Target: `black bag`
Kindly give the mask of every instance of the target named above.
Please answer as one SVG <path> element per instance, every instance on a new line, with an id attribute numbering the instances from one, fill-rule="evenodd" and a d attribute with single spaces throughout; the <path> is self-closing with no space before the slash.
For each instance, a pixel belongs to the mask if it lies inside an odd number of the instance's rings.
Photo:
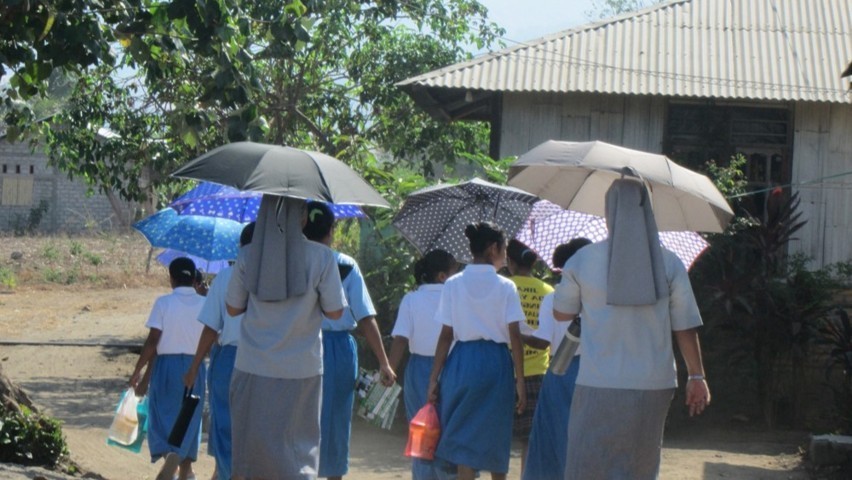
<path id="1" fill-rule="evenodd" d="M 168 438 L 168 444 L 179 448 L 182 444 L 188 428 L 196 409 L 200 401 L 200 397 L 192 394 L 190 389 L 185 388 L 180 412 L 172 428 Z"/>

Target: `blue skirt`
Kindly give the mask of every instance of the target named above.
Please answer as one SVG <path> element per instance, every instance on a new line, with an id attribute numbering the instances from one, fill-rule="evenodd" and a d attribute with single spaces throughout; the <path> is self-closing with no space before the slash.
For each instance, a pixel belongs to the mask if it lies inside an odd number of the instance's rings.
<path id="1" fill-rule="evenodd" d="M 426 403 L 430 376 L 434 360 L 434 356 L 424 356 L 411 353 L 406 368 L 403 389 L 403 394 L 407 418 L 409 422 Z"/>
<path id="2" fill-rule="evenodd" d="M 216 463 L 216 469 L 219 480 L 227 480 L 231 478 L 231 442 L 231 422 L 229 396 L 230 384 L 235 362 L 237 347 L 232 345 L 220 346 L 216 345 L 211 355 L 209 382 L 211 424 L 209 438 L 209 446 Z"/>
<path id="3" fill-rule="evenodd" d="M 320 426 L 321 430 L 319 464 L 319 477 L 345 476 L 348 471 L 348 459 L 355 386 L 358 365 L 356 343 L 348 331 L 335 331 L 323 330 L 323 359 L 322 400 Z"/>
<path id="4" fill-rule="evenodd" d="M 427 399 L 429 380 L 433 363 L 435 357 L 411 354 L 409 358 L 405 373 L 403 394 L 407 417 L 409 422 L 426 403 Z M 454 479 L 456 475 L 456 469 L 454 465 L 443 462 L 439 459 L 432 461 L 412 458 L 412 480 L 445 480 Z"/>
<path id="5" fill-rule="evenodd" d="M 194 356 L 190 355 L 172 354 L 174 355 L 158 355 L 155 360 L 149 388 L 148 445 L 153 463 L 166 454 L 172 452 L 177 453 L 181 460 L 189 459 L 193 461 L 197 459 L 201 433 L 201 420 L 205 391 L 206 368 L 204 364 L 200 366 L 192 394 L 200 396 L 200 402 L 189 425 L 182 444 L 179 448 L 168 444 L 168 437 L 181 409 L 184 390 L 183 376 L 190 368 Z"/>
<path id="6" fill-rule="evenodd" d="M 515 396 L 513 363 L 507 345 L 483 340 L 465 342 L 456 342 L 449 355 L 441 376 L 439 396 L 440 403 L 439 410 L 441 426 L 441 435 L 435 457 L 453 464 L 496 473 L 508 473 L 512 435 L 513 411 Z"/>
<path id="7" fill-rule="evenodd" d="M 548 370 L 544 378 L 535 412 L 523 476 L 523 480 L 563 480 L 567 453 L 567 439 L 570 410 L 580 363 L 580 357 L 574 357 L 565 375 L 559 376 Z"/>

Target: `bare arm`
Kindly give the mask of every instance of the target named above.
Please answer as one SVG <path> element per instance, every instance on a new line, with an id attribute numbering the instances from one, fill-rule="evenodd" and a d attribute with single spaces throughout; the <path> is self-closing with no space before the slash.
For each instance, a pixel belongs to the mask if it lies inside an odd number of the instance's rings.
<path id="1" fill-rule="evenodd" d="M 389 362 L 390 366 L 393 371 L 397 370 L 406 349 L 408 348 L 409 342 L 408 338 L 401 336 L 395 336 L 392 343 L 389 358 Z"/>
<path id="2" fill-rule="evenodd" d="M 379 329 L 374 316 L 368 316 L 358 322 L 356 331 L 365 337 L 368 344 L 379 362 L 382 382 L 386 386 L 392 385 L 396 380 L 396 375 L 393 368 L 390 365 L 384 347 Z"/>
<path id="3" fill-rule="evenodd" d="M 454 335 L 453 328 L 449 326 L 444 325 L 439 336 L 432 368 L 427 396 L 428 401 L 433 404 L 437 402 L 439 393 L 438 381 L 449 351 L 453 341 Z"/>
<path id="4" fill-rule="evenodd" d="M 570 321 L 577 317 L 577 313 L 567 313 L 559 311 L 554 308 L 553 311 L 553 317 L 558 321 Z"/>
<path id="5" fill-rule="evenodd" d="M 185 374 L 183 378 L 185 387 L 189 388 L 193 388 L 201 362 L 208 354 L 213 344 L 217 340 L 219 335 L 217 331 L 207 326 L 205 326 L 199 339 L 197 349 L 191 365 L 189 369 Z"/>
<path id="6" fill-rule="evenodd" d="M 230 316 L 237 316 L 242 314 L 248 309 L 245 307 L 239 308 L 231 306 L 230 304 L 226 304 L 226 308 L 227 312 Z"/>
<path id="7" fill-rule="evenodd" d="M 517 397 L 516 409 L 519 414 L 523 412 L 526 404 L 526 398 L 524 372 L 524 357 L 523 344 L 521 338 L 519 322 L 513 322 L 508 324 L 512 357 L 514 365 Z"/>
<path id="8" fill-rule="evenodd" d="M 689 376 L 693 376 L 697 375 L 704 376 L 704 370 L 699 339 L 697 329 L 692 329 L 675 331 L 674 335 L 680 351 L 686 364 Z M 711 398 L 709 388 L 705 379 L 689 379 L 686 386 L 686 403 L 689 407 L 690 417 L 702 413 L 706 406 L 710 404 Z"/>
<path id="9" fill-rule="evenodd" d="M 148 365 L 156 355 L 156 349 L 162 333 L 160 329 L 151 328 L 144 344 L 138 360 L 129 381 L 129 385 L 135 389 L 140 384 L 139 377 L 142 369 Z"/>
<path id="10" fill-rule="evenodd" d="M 338 320 L 342 317 L 344 310 L 342 307 L 341 309 L 332 311 L 323 311 L 323 315 L 327 318 L 331 320 Z"/>

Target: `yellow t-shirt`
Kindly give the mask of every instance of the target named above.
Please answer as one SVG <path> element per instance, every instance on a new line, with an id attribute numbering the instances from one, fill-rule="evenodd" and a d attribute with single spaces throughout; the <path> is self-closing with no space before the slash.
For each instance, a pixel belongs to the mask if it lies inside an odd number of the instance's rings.
<path id="1" fill-rule="evenodd" d="M 539 329 L 539 310 L 543 297 L 554 291 L 553 287 L 535 277 L 521 276 L 512 276 L 511 279 L 516 285 L 525 315 L 527 325 L 534 329 Z M 524 346 L 524 372 L 525 376 L 541 375 L 545 374 L 548 367 L 549 357 L 549 348 L 542 350 Z"/>

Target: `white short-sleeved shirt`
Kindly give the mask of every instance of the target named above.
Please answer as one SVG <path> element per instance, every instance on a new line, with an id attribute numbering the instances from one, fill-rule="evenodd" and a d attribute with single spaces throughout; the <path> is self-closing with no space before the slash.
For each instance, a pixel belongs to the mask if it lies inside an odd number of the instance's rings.
<path id="1" fill-rule="evenodd" d="M 608 241 L 603 241 L 583 248 L 568 261 L 562 271 L 562 280 L 555 291 L 554 308 L 558 311 L 571 314 L 581 313 L 582 319 L 581 342 L 584 354 L 576 384 L 594 387 L 649 390 L 673 388 L 677 386 L 675 363 L 672 344 L 672 332 L 690 329 L 703 325 L 685 267 L 673 252 L 663 249 L 663 260 L 671 294 L 653 305 L 641 306 L 609 306 L 606 301 L 607 285 Z"/>
<path id="2" fill-rule="evenodd" d="M 335 311 L 345 307 L 346 303 L 337 266 L 332 250 L 321 244 L 305 239 L 303 254 L 306 260 L 308 289 L 305 294 L 276 302 L 263 302 L 246 290 L 244 278 L 245 274 L 245 259 L 244 248 L 240 253 L 230 281 L 226 301 L 228 305 L 237 308 L 246 308 L 241 324 L 239 345 L 234 368 L 250 374 L 274 378 L 299 379 L 322 375 L 322 345 L 320 331 L 322 320 L 322 311 Z"/>
<path id="3" fill-rule="evenodd" d="M 178 354 L 194 355 L 204 326 L 196 320 L 206 298 L 197 294 L 193 287 L 176 287 L 171 294 L 160 296 L 155 301 L 145 327 L 162 331 L 157 347 L 157 355 Z"/>
<path id="4" fill-rule="evenodd" d="M 349 271 L 345 278 L 342 278 L 342 283 L 348 305 L 344 310 L 342 317 L 336 321 L 323 317 L 322 330 L 343 331 L 349 331 L 355 329 L 359 321 L 369 316 L 375 316 L 376 312 L 370 296 L 363 276 L 357 263 L 352 257 L 335 251 L 334 256 L 339 269 L 344 268 Z"/>
<path id="5" fill-rule="evenodd" d="M 397 318 L 392 333 L 393 337 L 404 337 L 408 339 L 410 353 L 426 356 L 434 356 L 439 336 L 442 329 L 442 324 L 435 320 L 435 315 L 443 289 L 443 284 L 437 283 L 435 284 L 423 284 L 417 290 L 407 293 L 403 298 L 400 305 Z"/>
<path id="6" fill-rule="evenodd" d="M 552 292 L 543 297 L 539 312 L 539 328 L 530 333 L 531 336 L 550 342 L 550 351 L 551 355 L 555 355 L 557 349 L 562 341 L 567 330 L 571 323 L 570 321 L 558 321 L 553 316 L 553 305 L 554 293 Z M 575 356 L 581 354 L 582 345 L 582 341 L 575 354 Z"/>
<path id="7" fill-rule="evenodd" d="M 470 264 L 464 270 L 448 279 L 444 286 L 435 318 L 441 323 L 453 328 L 455 341 L 489 340 L 499 343 L 509 343 L 508 323 L 525 322 L 526 318 L 521 306 L 520 299 L 515 285 L 510 279 L 500 276 L 492 265 Z"/>
<path id="8" fill-rule="evenodd" d="M 233 271 L 233 267 L 229 266 L 219 272 L 210 287 L 198 319 L 201 323 L 219 332 L 219 344 L 237 346 L 239 338 L 240 325 L 243 315 L 232 316 L 227 313 L 226 298 L 228 287 Z"/>

